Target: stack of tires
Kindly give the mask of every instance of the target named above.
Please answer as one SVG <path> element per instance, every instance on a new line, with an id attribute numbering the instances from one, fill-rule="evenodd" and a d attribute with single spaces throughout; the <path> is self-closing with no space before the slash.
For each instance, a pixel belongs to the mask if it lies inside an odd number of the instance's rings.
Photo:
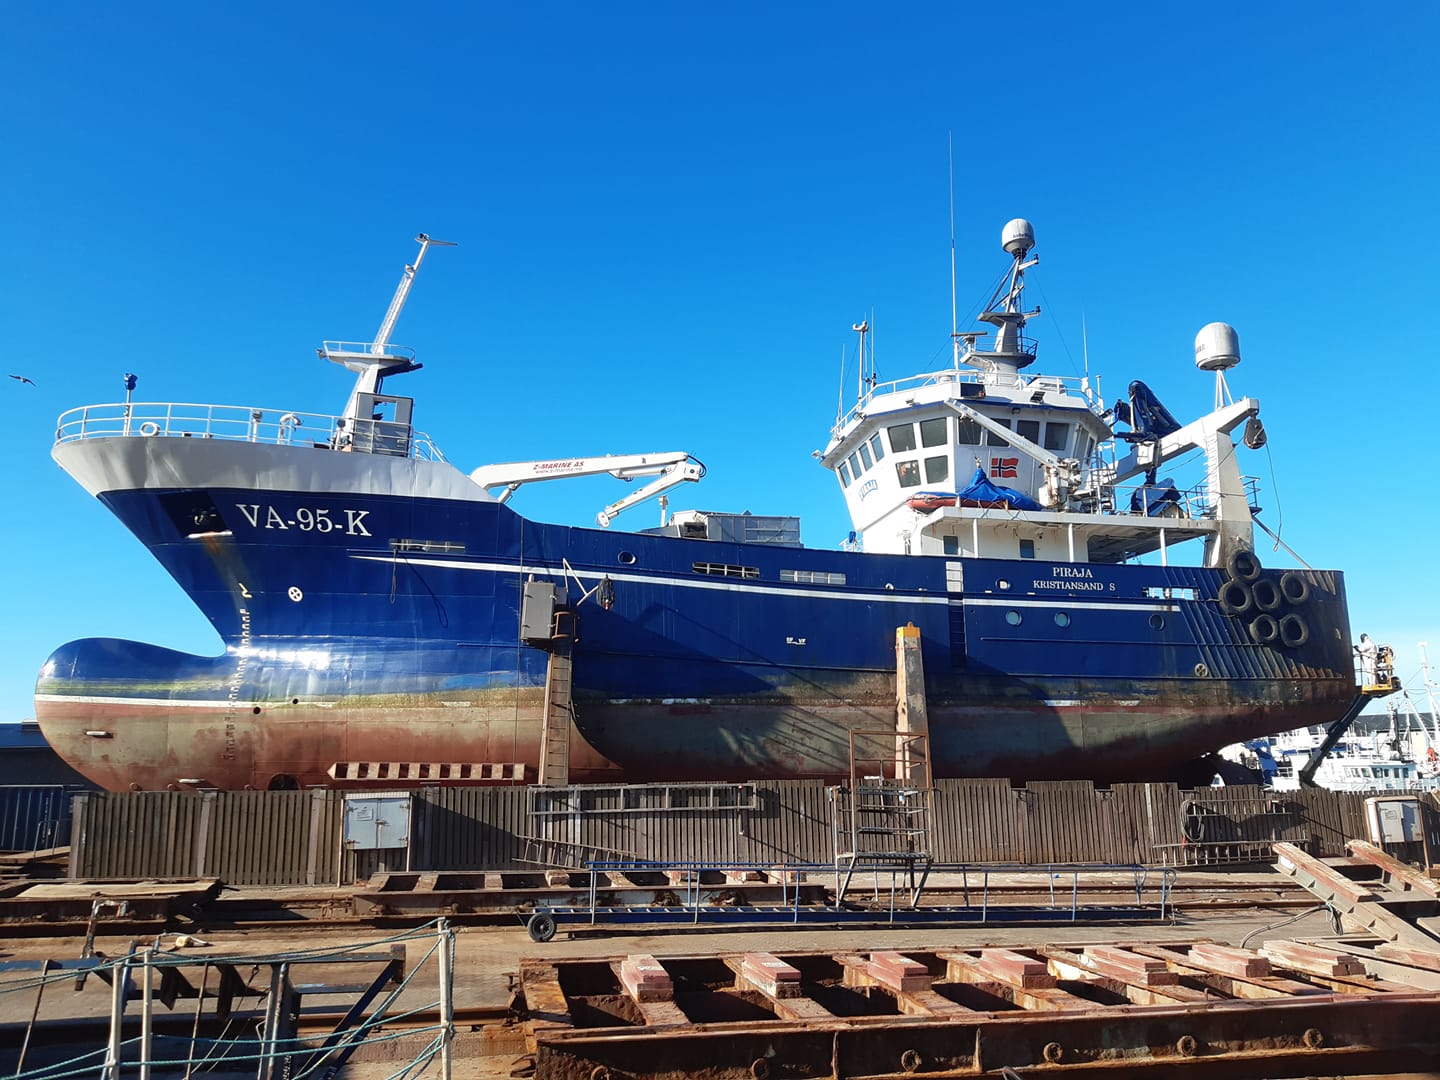
<path id="1" fill-rule="evenodd" d="M 1310 628 L 1302 611 L 1311 594 L 1310 581 L 1300 571 L 1288 570 L 1278 574 L 1264 572 L 1259 559 L 1252 550 L 1241 549 L 1234 552 L 1227 561 L 1225 581 L 1216 596 L 1222 613 L 1230 617 L 1246 619 L 1248 635 L 1259 645 L 1272 646 L 1278 644 L 1288 649 L 1300 648 L 1310 640 Z"/>

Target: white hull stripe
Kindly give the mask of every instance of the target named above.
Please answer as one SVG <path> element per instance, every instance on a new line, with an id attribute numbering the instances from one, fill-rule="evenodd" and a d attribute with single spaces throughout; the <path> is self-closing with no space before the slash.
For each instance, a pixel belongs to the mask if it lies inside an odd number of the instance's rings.
<path id="1" fill-rule="evenodd" d="M 741 579 L 707 578 L 698 575 L 695 580 L 622 572 L 567 569 L 536 564 L 520 566 L 514 564 L 437 559 L 396 558 L 384 555 L 356 555 L 351 558 L 384 563 L 400 562 L 408 565 L 523 575 L 533 573 L 564 578 L 568 576 L 598 582 L 608 576 L 613 582 L 633 582 L 660 586 L 795 597 L 868 602 L 915 604 L 949 604 L 949 598 L 943 593 L 918 594 L 889 591 L 844 592 L 747 584 Z"/>
<path id="2" fill-rule="evenodd" d="M 1172 612 L 1179 609 L 1175 601 L 1131 602 L 1122 603 L 1103 601 L 1093 603 L 1081 594 L 1057 596 L 1053 599 L 959 598 L 937 593 L 910 593 L 886 591 L 844 592 L 831 590 L 788 588 L 747 583 L 738 579 L 707 580 L 702 577 L 693 580 L 619 571 L 572 570 L 540 564 L 520 565 L 506 563 L 352 554 L 356 560 L 460 570 L 523 575 L 533 573 L 598 581 L 606 577 L 616 582 L 624 581 L 661 586 L 846 601 L 912 604 L 960 604 L 979 606 L 1036 607 L 1049 609 L 1081 606 L 1120 611 Z"/>

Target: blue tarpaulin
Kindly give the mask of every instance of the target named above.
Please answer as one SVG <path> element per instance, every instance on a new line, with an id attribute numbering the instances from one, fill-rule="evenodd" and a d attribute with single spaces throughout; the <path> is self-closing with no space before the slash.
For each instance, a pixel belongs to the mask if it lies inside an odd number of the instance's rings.
<path id="1" fill-rule="evenodd" d="M 1013 509 L 1034 510 L 1042 509 L 1040 504 L 1024 494 L 1009 488 L 993 484 L 986 476 L 983 467 L 977 467 L 969 485 L 957 493 L 957 499 L 981 502 L 1008 503 Z"/>

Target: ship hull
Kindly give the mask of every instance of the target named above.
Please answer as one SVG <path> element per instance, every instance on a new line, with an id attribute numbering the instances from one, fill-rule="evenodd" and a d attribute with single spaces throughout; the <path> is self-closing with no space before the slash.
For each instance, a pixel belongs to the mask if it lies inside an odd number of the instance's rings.
<path id="1" fill-rule="evenodd" d="M 524 583 L 548 580 L 575 614 L 571 779 L 640 781 L 848 775 L 851 731 L 894 730 L 896 627 L 915 625 L 922 643 L 931 758 L 937 775 L 1115 780 L 1166 778 L 1192 758 L 1239 739 L 1338 719 L 1355 700 L 1343 582 L 1336 572 L 1303 570 L 1305 599 L 1275 612 L 1303 619 L 1306 642 L 1292 647 L 1253 641 L 1245 618 L 1225 615 L 1215 600 L 1225 573 L 1201 568 L 880 555 L 622 533 L 533 523 L 486 496 L 445 463 L 389 460 L 315 449 L 169 439 L 90 439 L 59 445 L 55 455 L 134 532 L 208 617 L 226 645 L 220 657 L 201 657 L 108 638 L 72 642 L 51 655 L 37 683 L 36 714 L 49 740 L 72 766 L 107 788 L 344 786 L 436 782 L 534 782 L 549 654 L 543 641 L 521 639 Z"/>

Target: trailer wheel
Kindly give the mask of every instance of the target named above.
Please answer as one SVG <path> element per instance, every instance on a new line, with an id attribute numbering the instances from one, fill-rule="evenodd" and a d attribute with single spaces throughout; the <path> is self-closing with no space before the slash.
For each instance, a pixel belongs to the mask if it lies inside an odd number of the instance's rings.
<path id="1" fill-rule="evenodd" d="M 549 942 L 555 937 L 557 926 L 554 916 L 544 912 L 537 912 L 532 915 L 527 923 L 527 931 L 532 941 L 539 943 Z"/>

